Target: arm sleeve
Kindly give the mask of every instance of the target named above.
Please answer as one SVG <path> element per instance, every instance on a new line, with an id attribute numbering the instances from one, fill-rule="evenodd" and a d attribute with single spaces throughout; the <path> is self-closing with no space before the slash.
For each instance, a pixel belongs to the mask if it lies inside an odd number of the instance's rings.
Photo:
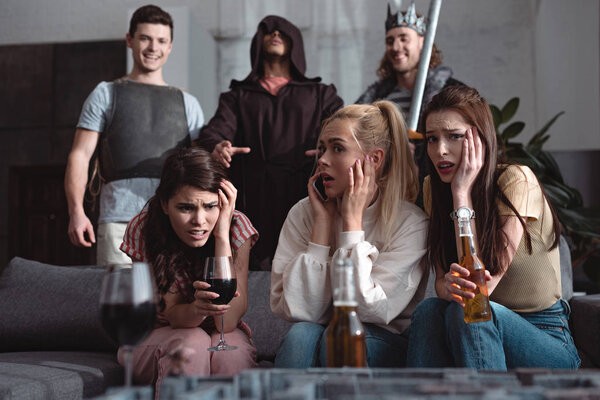
<path id="1" fill-rule="evenodd" d="M 375 95 L 376 87 L 376 83 L 374 83 L 369 86 L 359 97 L 355 102 L 355 104 L 370 104 L 376 100 Z"/>
<path id="2" fill-rule="evenodd" d="M 145 261 L 145 256 L 144 241 L 141 232 L 147 217 L 147 211 L 143 210 L 130 221 L 127 226 L 124 234 L 123 241 L 120 246 L 120 250 L 122 251 L 132 258 L 133 261 Z"/>
<path id="3" fill-rule="evenodd" d="M 198 138 L 200 129 L 204 123 L 204 117 L 203 112 L 199 103 L 197 99 L 192 95 L 184 91 L 183 90 L 184 103 L 189 133 L 191 141 L 194 141 Z"/>
<path id="4" fill-rule="evenodd" d="M 246 241 L 250 240 L 250 247 L 254 246 L 259 237 L 258 231 L 255 228 L 247 216 L 239 211 L 235 210 L 233 215 L 230 232 L 231 232 L 231 246 L 234 251 L 237 251 Z"/>
<path id="5" fill-rule="evenodd" d="M 222 141 L 227 140 L 231 142 L 235 145 L 235 138 L 237 131 L 237 96 L 231 91 L 221 94 L 218 107 L 216 112 L 207 125 L 201 129 L 197 140 L 197 144 L 211 153 L 216 145 Z"/>
<path id="6" fill-rule="evenodd" d="M 112 86 L 112 82 L 100 82 L 90 94 L 85 101 L 77 124 L 77 128 L 81 128 L 96 132 L 104 132 L 112 107 L 113 97 Z"/>
<path id="7" fill-rule="evenodd" d="M 544 200 L 542 190 L 537 179 L 531 169 L 525 166 L 510 165 L 499 178 L 498 183 L 500 188 L 521 216 L 525 218 L 539 219 L 543 210 Z M 499 214 L 503 216 L 515 216 L 514 212 L 503 202 L 499 198 L 498 202 Z"/>
<path id="8" fill-rule="evenodd" d="M 321 117 L 322 121 L 326 119 L 332 115 L 336 111 L 343 106 L 343 100 L 338 96 L 336 88 L 333 84 L 327 86 L 323 93 L 323 98 L 322 102 L 323 106 L 322 113 Z"/>
<path id="9" fill-rule="evenodd" d="M 309 242 L 313 225 L 312 214 L 309 203 L 300 201 L 291 209 L 281 231 L 278 246 L 273 261 L 271 275 L 271 290 L 270 303 L 272 311 L 283 319 L 291 321 L 306 321 L 318 323 L 328 323 L 332 301 L 332 294 L 328 270 L 329 247 L 322 246 Z"/>
<path id="10" fill-rule="evenodd" d="M 361 321 L 381 325 L 388 325 L 404 310 L 414 297 L 424 273 L 421 261 L 426 251 L 426 238 L 428 226 L 427 219 L 420 210 L 418 212 L 408 214 L 400 227 L 394 234 L 390 244 L 385 251 L 380 252 L 375 246 L 364 239 L 364 232 L 341 232 L 340 247 L 351 250 L 351 256 L 355 270 L 356 292 L 358 305 L 357 312 Z M 337 256 L 339 249 L 333 257 Z"/>

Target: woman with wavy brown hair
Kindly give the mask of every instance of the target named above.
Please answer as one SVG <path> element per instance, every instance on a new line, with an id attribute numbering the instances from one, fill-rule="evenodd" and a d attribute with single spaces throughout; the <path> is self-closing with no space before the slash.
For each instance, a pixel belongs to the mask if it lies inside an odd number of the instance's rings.
<path id="1" fill-rule="evenodd" d="M 160 298 L 158 324 L 147 339 L 134 349 L 133 374 L 138 383 L 146 384 L 155 382 L 158 389 L 163 377 L 169 372 L 172 362 L 169 353 L 176 347 L 186 350 L 189 360 L 183 364 L 183 373 L 195 375 L 233 375 L 243 369 L 255 366 L 256 350 L 250 340 L 251 334 L 247 325 L 240 320 L 247 308 L 247 286 L 249 251 L 259 235 L 246 216 L 234 210 L 237 191 L 227 179 L 225 168 L 213 159 L 208 152 L 200 149 L 178 149 L 166 159 L 159 186 L 144 210 L 129 222 L 121 249 L 135 261 L 147 261 L 153 270 Z M 237 278 L 237 295 L 228 305 L 217 305 L 210 301 L 219 295 L 210 291 L 210 285 L 197 278 L 202 276 L 198 268 L 208 256 L 232 256 Z M 220 334 L 214 319 L 223 314 L 225 340 L 239 348 L 232 351 L 221 351 L 209 353 L 207 349 L 218 343 Z"/>
<path id="2" fill-rule="evenodd" d="M 438 297 L 427 299 L 418 306 L 413 315 L 409 342 L 408 367 L 445 367 L 449 366 L 499 370 L 521 367 L 578 368 L 579 360 L 568 326 L 569 306 L 561 297 L 560 269 L 558 247 L 560 229 L 558 220 L 537 178 L 528 167 L 498 162 L 496 135 L 488 104 L 475 89 L 463 85 L 444 88 L 426 107 L 423 117 L 431 175 L 425 180 L 423 189 L 425 209 L 430 216 L 427 259 L 436 272 L 435 286 Z M 492 319 L 486 322 L 465 323 L 463 315 L 464 300 L 474 298 L 477 286 L 469 280 L 469 271 L 458 264 L 457 217 L 461 213 L 470 217 L 474 237 L 479 245 L 479 256 L 487 269 L 487 287 L 490 294 Z"/>

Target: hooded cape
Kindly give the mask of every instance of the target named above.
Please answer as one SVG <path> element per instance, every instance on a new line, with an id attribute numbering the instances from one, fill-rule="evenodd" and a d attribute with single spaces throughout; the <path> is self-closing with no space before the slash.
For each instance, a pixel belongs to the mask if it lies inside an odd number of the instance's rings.
<path id="1" fill-rule="evenodd" d="M 228 139 L 235 147 L 251 147 L 251 153 L 234 155 L 230 170 L 231 180 L 238 190 L 237 209 L 246 214 L 260 233 L 260 238 L 252 249 L 250 268 L 255 269 L 270 269 L 270 263 L 276 249 L 280 230 L 290 208 L 297 202 L 307 196 L 307 183 L 313 169 L 314 159 L 306 156 L 304 152 L 315 148 L 322 121 L 327 118 L 343 105 L 334 86 L 320 83 L 320 78 L 308 78 L 304 75 L 306 68 L 303 41 L 299 29 L 286 19 L 276 16 L 267 16 L 259 24 L 252 42 L 250 54 L 252 71 L 243 81 L 232 80 L 229 91 L 221 94 L 216 114 L 201 131 L 198 141 L 199 145 L 212 152 L 216 144 Z M 274 97 L 258 83 L 263 74 L 262 44 L 264 36 L 276 29 L 290 39 L 290 64 L 291 80 Z"/>

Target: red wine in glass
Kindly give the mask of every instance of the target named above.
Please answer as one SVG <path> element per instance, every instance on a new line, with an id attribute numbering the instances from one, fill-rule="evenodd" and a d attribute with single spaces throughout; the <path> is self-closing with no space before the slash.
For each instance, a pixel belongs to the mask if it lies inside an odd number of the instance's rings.
<path id="1" fill-rule="evenodd" d="M 132 264 L 108 264 L 103 278 L 100 294 L 100 300 L 101 322 L 105 330 L 114 341 L 121 346 L 125 365 L 125 387 L 131 387 L 132 354 L 133 348 L 143 340 L 153 329 L 156 317 L 156 302 L 155 283 L 147 263 L 134 263 Z"/>
<path id="2" fill-rule="evenodd" d="M 156 317 L 156 305 L 151 302 L 145 302 L 136 305 L 132 304 L 103 304 L 101 307 L 101 316 L 102 324 L 105 330 L 114 342 L 121 346 L 129 345 L 134 346 L 142 341 L 151 330 L 153 329 Z"/>
<path id="3" fill-rule="evenodd" d="M 205 261 L 202 280 L 210 284 L 212 286 L 205 290 L 219 294 L 218 298 L 212 300 L 212 304 L 228 304 L 233 298 L 237 287 L 236 272 L 231 257 L 223 256 L 221 257 L 218 256 L 214 257 L 207 257 Z M 237 349 L 237 347 L 229 345 L 224 341 L 223 326 L 223 315 L 220 316 L 220 339 L 217 345 L 208 349 L 208 351 L 225 351 Z"/>
<path id="4" fill-rule="evenodd" d="M 206 279 L 206 282 L 212 286 L 206 290 L 219 294 L 219 297 L 211 300 L 213 304 L 224 305 L 229 303 L 234 297 L 237 287 L 237 279 Z"/>

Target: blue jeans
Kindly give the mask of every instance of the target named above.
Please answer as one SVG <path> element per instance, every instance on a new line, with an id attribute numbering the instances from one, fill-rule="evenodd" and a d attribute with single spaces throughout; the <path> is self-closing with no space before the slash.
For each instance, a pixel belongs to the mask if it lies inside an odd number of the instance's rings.
<path id="1" fill-rule="evenodd" d="M 567 302 L 561 299 L 547 309 L 537 312 L 518 314 L 499 304 L 491 302 L 492 316 L 491 321 L 468 324 L 464 322 L 462 308 L 455 302 L 450 302 L 437 298 L 429 298 L 420 303 L 413 314 L 411 324 L 407 362 L 408 367 L 463 367 L 503 371 L 519 367 L 536 367 L 570 369 L 577 369 L 580 361 L 569 330 L 568 321 L 570 310 Z"/>
<path id="2" fill-rule="evenodd" d="M 275 368 L 295 368 L 326 367 L 326 327 L 319 324 L 307 322 L 298 322 L 293 325 L 283 339 L 277 352 L 274 363 Z M 369 367 L 404 367 L 406 363 L 406 353 L 408 345 L 408 331 L 401 334 L 395 334 L 381 327 L 371 324 L 364 324 L 366 333 L 367 357 L 367 363 Z"/>

